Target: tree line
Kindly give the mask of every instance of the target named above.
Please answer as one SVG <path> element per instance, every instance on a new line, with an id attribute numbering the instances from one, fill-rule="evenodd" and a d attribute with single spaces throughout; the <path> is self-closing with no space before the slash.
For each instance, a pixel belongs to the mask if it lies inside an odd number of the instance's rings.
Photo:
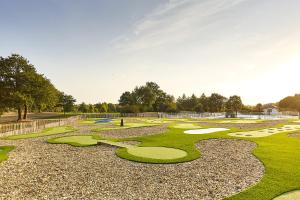
<path id="1" fill-rule="evenodd" d="M 76 104 L 76 99 L 72 96 L 60 91 L 53 85 L 49 79 L 42 74 L 38 73 L 34 66 L 25 58 L 17 54 L 13 54 L 5 58 L 0 56 L 0 114 L 9 110 L 17 111 L 18 115 L 18 120 L 26 120 L 29 111 L 38 112 L 48 111 L 61 112 L 71 112 L 92 113 L 107 112 L 111 113 L 116 112 L 130 113 L 147 112 L 178 112 L 185 111 L 202 113 L 207 112 L 213 113 L 220 112 L 225 112 L 231 115 L 237 115 L 237 112 L 256 112 L 261 113 L 268 105 L 257 104 L 256 106 L 248 106 L 243 104 L 240 96 L 234 95 L 227 98 L 219 93 L 213 93 L 207 97 L 204 93 L 198 97 L 195 95 L 187 96 L 184 94 L 176 99 L 171 95 L 162 90 L 159 85 L 153 82 L 148 82 L 144 85 L 135 87 L 132 91 L 126 91 L 120 96 L 118 104 L 109 103 L 103 102 L 104 103 L 88 104 L 84 103 Z M 298 111 L 300 117 L 300 93 L 293 96 L 286 97 L 276 104 L 281 110 Z"/>
<path id="2" fill-rule="evenodd" d="M 135 87 L 131 92 L 127 91 L 122 94 L 119 100 L 119 104 L 121 112 L 130 112 L 134 113 L 143 112 L 178 112 L 182 111 L 199 112 L 210 112 L 212 113 L 225 111 L 226 112 L 235 114 L 243 108 L 243 104 L 241 99 L 239 96 L 235 95 L 228 98 L 216 93 L 214 93 L 209 96 L 203 94 L 199 97 L 193 94 L 189 97 L 184 94 L 176 99 L 171 95 L 168 94 L 161 89 L 160 89 L 159 85 L 153 82 L 148 82 L 144 85 Z"/>

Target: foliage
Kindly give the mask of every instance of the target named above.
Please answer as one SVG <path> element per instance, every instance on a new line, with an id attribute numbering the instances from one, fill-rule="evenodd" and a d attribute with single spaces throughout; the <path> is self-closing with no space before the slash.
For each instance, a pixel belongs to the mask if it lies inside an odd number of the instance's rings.
<path id="1" fill-rule="evenodd" d="M 228 100 L 225 105 L 226 109 L 227 114 L 228 113 L 232 113 L 235 112 L 235 116 L 237 116 L 237 112 L 241 109 L 243 105 L 242 101 L 240 97 L 236 95 L 232 96 L 228 99 Z"/>
<path id="2" fill-rule="evenodd" d="M 47 78 L 43 75 L 38 73 L 35 68 L 28 60 L 21 56 L 16 54 L 12 54 L 6 58 L 0 57 L 0 110 L 11 109 L 16 109 L 18 112 L 18 120 L 22 120 L 22 110 L 24 110 L 23 120 L 27 118 L 27 113 L 30 108 L 36 109 L 40 111 L 47 109 L 52 109 L 57 105 L 59 92 Z"/>
<path id="3" fill-rule="evenodd" d="M 294 96 L 290 96 L 286 97 L 280 101 L 278 105 L 279 105 L 280 108 L 283 109 L 289 110 L 296 111 L 299 113 L 299 118 L 300 116 L 300 94 L 295 94 Z"/>
<path id="4" fill-rule="evenodd" d="M 127 91 L 122 94 L 119 100 L 119 103 L 121 107 L 121 112 L 130 112 L 134 113 L 141 112 L 149 112 L 153 111 L 160 112 L 171 112 L 176 111 L 176 107 L 175 100 L 173 96 L 169 95 L 162 90 L 160 88 L 156 83 L 152 82 L 147 82 L 145 86 L 135 87 L 135 89 L 131 92 Z"/>

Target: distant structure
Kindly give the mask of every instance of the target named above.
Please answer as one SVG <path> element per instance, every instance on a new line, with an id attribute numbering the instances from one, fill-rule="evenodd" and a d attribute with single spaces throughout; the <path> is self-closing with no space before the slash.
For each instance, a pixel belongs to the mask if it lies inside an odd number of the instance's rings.
<path id="1" fill-rule="evenodd" d="M 273 106 L 269 106 L 263 109 L 263 113 L 266 115 L 276 115 L 280 114 L 279 110 L 276 106 L 272 105 Z"/>

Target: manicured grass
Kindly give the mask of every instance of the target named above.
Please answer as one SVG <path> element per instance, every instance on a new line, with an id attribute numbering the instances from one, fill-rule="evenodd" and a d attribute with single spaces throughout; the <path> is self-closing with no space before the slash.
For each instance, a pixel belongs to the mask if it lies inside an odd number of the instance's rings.
<path id="1" fill-rule="evenodd" d="M 298 191 L 294 191 L 283 194 L 275 198 L 274 200 L 299 200 L 300 198 L 300 190 L 296 190 Z"/>
<path id="2" fill-rule="evenodd" d="M 247 123 L 245 124 L 250 123 L 260 123 L 264 122 L 263 120 L 259 120 L 247 119 L 242 119 L 244 120 L 238 119 L 232 119 L 230 120 L 226 120 L 218 121 L 218 123 L 240 123 L 244 124 Z"/>
<path id="3" fill-rule="evenodd" d="M 7 160 L 8 156 L 8 153 L 14 149 L 14 146 L 0 146 L 0 162 Z"/>
<path id="4" fill-rule="evenodd" d="M 281 127 L 280 127 L 257 130 L 252 131 L 240 132 L 232 133 L 228 134 L 231 136 L 242 137 L 265 137 L 276 134 L 288 131 L 299 130 L 300 130 L 300 125 L 285 125 Z"/>
<path id="5" fill-rule="evenodd" d="M 187 154 L 185 151 L 173 148 L 159 147 L 130 147 L 132 148 L 127 148 L 127 152 L 132 155 L 139 157 L 146 158 L 161 160 L 177 159 L 180 158 L 187 156 Z"/>
<path id="6" fill-rule="evenodd" d="M 2 139 L 9 140 L 15 140 L 24 139 L 40 137 L 52 135 L 61 134 L 76 131 L 77 129 L 72 128 L 74 127 L 66 126 L 63 126 L 59 127 L 47 128 L 37 133 L 31 133 L 25 134 L 15 135 L 4 137 L 0 138 Z"/>
<path id="7" fill-rule="evenodd" d="M 189 123 L 179 123 L 177 124 L 176 124 L 172 126 L 173 128 L 186 129 L 194 129 L 203 128 L 201 126 Z"/>
<path id="8" fill-rule="evenodd" d="M 49 139 L 48 142 L 54 144 L 68 144 L 70 145 L 79 147 L 90 146 L 96 145 L 99 139 L 100 141 L 101 137 L 93 135 L 79 135 L 77 136 L 70 136 L 54 138 Z"/>

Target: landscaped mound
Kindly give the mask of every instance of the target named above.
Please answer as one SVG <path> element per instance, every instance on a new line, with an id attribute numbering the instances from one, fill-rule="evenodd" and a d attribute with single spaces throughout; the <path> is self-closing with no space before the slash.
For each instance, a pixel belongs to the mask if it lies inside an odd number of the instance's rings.
<path id="1" fill-rule="evenodd" d="M 300 190 L 295 190 L 297 191 L 293 191 L 285 193 L 273 199 L 274 200 L 300 200 Z"/>
<path id="2" fill-rule="evenodd" d="M 192 129 L 203 128 L 201 126 L 189 123 L 178 123 L 180 124 L 175 124 L 177 125 L 172 126 L 173 128 L 184 129 Z"/>
<path id="3" fill-rule="evenodd" d="M 48 142 L 54 144 L 68 144 L 74 146 L 89 146 L 96 145 L 98 143 L 98 139 L 100 139 L 96 137 L 98 136 L 88 135 L 80 135 L 76 136 L 70 136 L 55 138 L 49 139 Z"/>
<path id="4" fill-rule="evenodd" d="M 292 131 L 299 130 L 300 130 L 300 125 L 286 125 L 280 128 L 273 128 L 258 130 L 253 131 L 241 132 L 230 133 L 227 135 L 238 137 L 264 137 L 269 136 L 275 134 Z"/>
<path id="5" fill-rule="evenodd" d="M 6 160 L 8 157 L 8 155 L 7 155 L 10 151 L 14 149 L 14 147 L 12 146 L 0 146 L 0 162 Z"/>
<path id="6" fill-rule="evenodd" d="M 161 160 L 168 160 L 182 158 L 188 155 L 187 154 L 185 151 L 179 149 L 162 147 L 131 147 L 126 149 L 128 153 L 137 157 L 147 158 Z"/>
<path id="7" fill-rule="evenodd" d="M 245 119 L 235 119 L 233 120 L 225 120 L 217 122 L 219 123 L 231 123 L 236 124 L 234 123 L 238 124 L 241 123 L 239 124 L 244 124 L 251 123 L 249 124 L 254 123 L 260 123 L 264 122 L 261 120 L 257 120 L 247 119 L 249 120 Z"/>
<path id="8" fill-rule="evenodd" d="M 204 129 L 189 130 L 183 132 L 185 133 L 188 134 L 206 134 L 220 132 L 224 131 L 228 131 L 230 129 L 224 128 L 206 128 Z"/>

